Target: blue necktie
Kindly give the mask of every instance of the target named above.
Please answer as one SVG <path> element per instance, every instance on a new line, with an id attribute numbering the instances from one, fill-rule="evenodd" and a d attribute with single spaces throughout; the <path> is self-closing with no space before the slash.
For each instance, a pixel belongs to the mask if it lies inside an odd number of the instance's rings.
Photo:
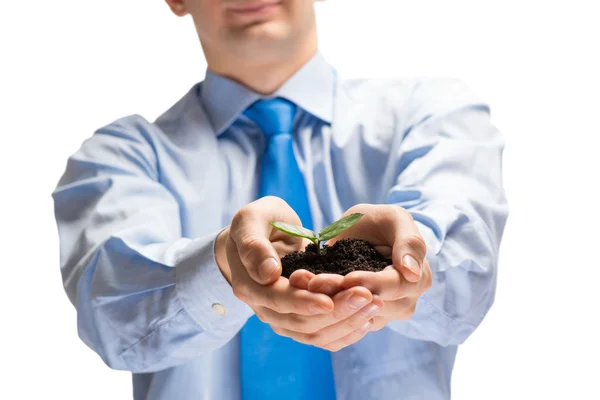
<path id="1" fill-rule="evenodd" d="M 335 392 L 330 353 L 319 348 L 302 344 L 276 334 L 269 325 L 260 321 L 256 316 L 252 316 L 241 330 L 241 380 L 242 400 L 262 400 L 275 399 L 298 400 L 335 400 Z M 248 108 L 244 114 L 256 123 L 266 137 L 266 147 L 261 164 L 259 191 L 259 198 L 270 195 L 280 197 L 288 203 L 299 216 L 304 227 L 312 229 L 312 224 L 305 183 L 296 161 L 293 150 L 292 125 L 296 109 L 294 104 L 280 98 L 268 100 L 260 100 Z"/>

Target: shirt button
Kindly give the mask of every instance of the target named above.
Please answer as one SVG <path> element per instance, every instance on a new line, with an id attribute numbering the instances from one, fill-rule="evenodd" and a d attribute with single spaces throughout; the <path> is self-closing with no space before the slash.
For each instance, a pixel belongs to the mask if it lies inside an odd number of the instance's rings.
<path id="1" fill-rule="evenodd" d="M 212 312 L 218 316 L 222 316 L 226 314 L 226 309 L 222 304 L 218 303 L 214 303 L 212 306 Z"/>

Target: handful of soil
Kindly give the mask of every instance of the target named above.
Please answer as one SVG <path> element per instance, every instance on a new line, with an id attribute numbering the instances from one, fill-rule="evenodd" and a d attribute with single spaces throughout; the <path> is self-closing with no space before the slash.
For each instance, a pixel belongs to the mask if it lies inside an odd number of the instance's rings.
<path id="1" fill-rule="evenodd" d="M 282 263 L 282 276 L 289 278 L 293 272 L 299 269 L 305 269 L 315 274 L 326 273 L 344 275 L 357 270 L 377 272 L 392 264 L 392 260 L 385 257 L 378 252 L 372 244 L 366 241 L 357 239 L 343 239 L 338 241 L 332 246 L 324 245 L 321 251 L 322 254 L 318 254 L 318 248 L 316 244 L 312 243 L 307 246 L 304 252 L 295 252 L 288 254 L 281 259 Z"/>

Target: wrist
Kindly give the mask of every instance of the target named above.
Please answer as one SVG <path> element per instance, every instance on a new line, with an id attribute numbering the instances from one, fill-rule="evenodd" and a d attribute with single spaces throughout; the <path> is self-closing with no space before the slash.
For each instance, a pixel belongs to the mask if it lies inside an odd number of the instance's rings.
<path id="1" fill-rule="evenodd" d="M 229 226 L 227 228 L 221 231 L 218 235 L 215 242 L 215 258 L 218 267 L 224 277 L 231 286 L 231 273 L 227 258 L 226 251 L 226 247 L 229 235 Z"/>

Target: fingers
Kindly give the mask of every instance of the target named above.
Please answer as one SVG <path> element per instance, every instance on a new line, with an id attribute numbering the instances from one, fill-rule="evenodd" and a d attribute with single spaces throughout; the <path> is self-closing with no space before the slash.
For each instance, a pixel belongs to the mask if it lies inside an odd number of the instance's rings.
<path id="1" fill-rule="evenodd" d="M 334 298 L 334 308 L 332 312 L 321 315 L 298 315 L 294 313 L 280 313 L 268 307 L 263 307 L 254 310 L 258 317 L 264 322 L 269 324 L 274 328 L 276 327 L 290 331 L 312 334 L 346 319 L 356 313 L 367 305 L 372 302 L 373 298 L 370 292 L 364 288 L 360 287 L 355 287 L 338 294 Z"/>
<path id="2" fill-rule="evenodd" d="M 373 294 L 364 287 L 356 286 L 340 292 L 333 296 L 334 308 L 330 317 L 330 325 L 343 320 L 353 315 L 373 301 Z"/>
<path id="3" fill-rule="evenodd" d="M 344 289 L 340 286 L 344 280 L 343 276 L 335 274 L 321 274 L 314 276 L 310 281 L 307 289 L 312 292 L 318 293 L 322 293 L 331 296 L 333 296 L 342 291 Z"/>
<path id="4" fill-rule="evenodd" d="M 426 245 L 410 213 L 398 206 L 398 220 L 396 224 L 395 235 L 393 240 L 392 259 L 394 265 L 409 282 L 417 282 L 421 279 L 426 252 Z"/>
<path id="5" fill-rule="evenodd" d="M 332 351 L 336 351 L 353 343 L 361 339 L 369 330 L 373 323 L 372 318 L 376 316 L 383 307 L 383 300 L 374 297 L 372 302 L 353 314 L 349 317 L 314 333 L 303 333 L 273 326 L 274 331 L 280 335 L 289 337 L 299 342 L 312 345 Z"/>
<path id="6" fill-rule="evenodd" d="M 269 223 L 275 221 L 284 221 L 300 225 L 300 219 L 286 202 L 276 197 L 264 197 L 240 209 L 233 218 L 229 235 L 236 245 L 239 258 L 253 280 L 261 284 L 266 285 L 275 282 L 281 274 L 281 266 L 278 253 L 269 239 L 274 229 Z"/>
<path id="7" fill-rule="evenodd" d="M 365 336 L 371 329 L 375 320 L 371 319 L 366 322 L 358 329 L 350 333 L 342 338 L 335 341 L 326 345 L 324 348 L 332 352 L 336 352 L 348 346 L 357 342 Z"/>
<path id="8" fill-rule="evenodd" d="M 360 286 L 364 287 L 373 293 L 379 296 L 386 301 L 401 299 L 410 295 L 414 292 L 414 284 L 407 282 L 396 268 L 389 266 L 382 271 L 378 272 L 356 271 L 352 272 L 345 276 L 341 286 L 345 289 L 356 286 Z"/>
<path id="9" fill-rule="evenodd" d="M 254 309 L 258 306 L 266 307 L 281 314 L 290 313 L 305 315 L 326 314 L 331 312 L 334 308 L 333 300 L 327 295 L 316 293 L 312 293 L 306 290 L 296 288 L 290 285 L 288 279 L 280 277 L 276 282 L 270 285 L 263 286 L 250 279 L 243 281 L 237 281 L 233 286 L 234 295 L 248 304 Z"/>
<path id="10" fill-rule="evenodd" d="M 412 298 L 406 298 L 395 301 L 386 301 L 382 310 L 378 316 L 374 317 L 373 325 L 370 327 L 370 331 L 377 331 L 383 329 L 391 320 L 407 320 L 411 318 L 415 311 L 416 307 L 416 300 Z"/>
<path id="11" fill-rule="evenodd" d="M 373 323 L 369 329 L 371 331 L 378 331 L 382 329 L 387 325 L 389 321 L 387 318 L 381 316 L 377 316 L 373 318 Z"/>
<path id="12" fill-rule="evenodd" d="M 404 277 L 395 267 L 389 266 L 382 271 L 377 272 L 357 271 L 352 272 L 345 276 L 341 286 L 345 289 L 356 286 L 361 286 L 366 288 L 376 295 L 380 296 L 386 301 L 398 300 L 409 297 L 417 298 L 429 289 L 432 284 L 432 274 L 427 260 L 425 259 L 423 265 L 423 272 L 420 280 L 414 283 L 407 281 Z"/>
<path id="13" fill-rule="evenodd" d="M 325 295 L 316 293 L 312 293 L 306 290 L 298 289 L 291 286 L 286 278 L 280 278 L 277 282 L 267 287 L 259 287 L 256 291 L 256 304 L 264 306 L 280 313 L 293 313 L 303 315 L 328 314 L 335 308 L 332 299 Z"/>
<path id="14" fill-rule="evenodd" d="M 329 326 L 318 332 L 320 339 L 316 344 L 331 351 L 337 351 L 343 347 L 353 343 L 363 337 L 365 333 L 369 330 L 372 323 L 372 318 L 378 315 L 384 307 L 384 301 L 380 298 L 374 297 L 372 302 L 353 314 L 348 318 L 333 325 Z"/>
<path id="15" fill-rule="evenodd" d="M 290 285 L 300 289 L 308 290 L 310 280 L 314 278 L 315 274 L 304 269 L 300 269 L 295 271 L 291 274 L 289 279 Z"/>

